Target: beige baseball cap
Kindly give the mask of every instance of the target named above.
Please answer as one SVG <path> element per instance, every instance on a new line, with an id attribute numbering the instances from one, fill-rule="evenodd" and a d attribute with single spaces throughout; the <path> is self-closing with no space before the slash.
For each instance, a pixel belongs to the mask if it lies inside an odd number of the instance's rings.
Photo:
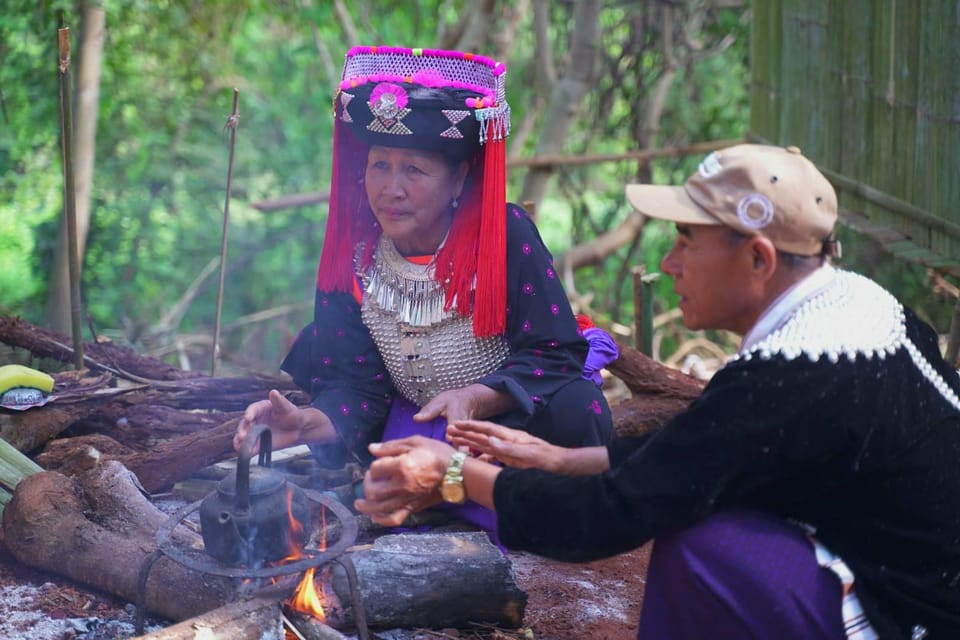
<path id="1" fill-rule="evenodd" d="M 798 147 L 785 148 L 767 145 L 743 144 L 713 152 L 702 161 L 697 172 L 681 186 L 633 184 L 626 187 L 626 198 L 639 212 L 650 217 L 686 224 L 726 225 L 746 235 L 761 234 L 770 239 L 776 248 L 783 252 L 801 255 L 835 254 L 837 246 L 832 236 L 837 217 L 837 198 L 833 187 L 811 161 L 804 157 Z"/>

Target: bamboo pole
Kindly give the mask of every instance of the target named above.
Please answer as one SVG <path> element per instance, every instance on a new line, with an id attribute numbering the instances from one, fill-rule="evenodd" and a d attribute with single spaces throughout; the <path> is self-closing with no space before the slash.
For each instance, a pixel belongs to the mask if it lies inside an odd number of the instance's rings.
<path id="1" fill-rule="evenodd" d="M 2 520 L 2 515 L 6 504 L 10 502 L 14 490 L 22 479 L 32 474 L 43 470 L 41 467 L 2 438 L 0 438 L 0 520 Z"/>
<path id="2" fill-rule="evenodd" d="M 225 126 L 230 132 L 228 169 L 226 186 L 220 259 L 219 279 L 216 309 L 215 326 L 212 350 L 211 376 L 216 376 L 220 347 L 219 343 L 226 260 L 228 232 L 230 199 L 232 186 L 232 177 L 235 153 L 236 132 L 239 125 L 239 89 L 234 88 L 233 105 L 232 113 Z"/>
<path id="3" fill-rule="evenodd" d="M 81 322 L 80 273 L 73 164 L 73 135 L 70 60 L 70 28 L 59 28 L 58 32 L 60 105 L 62 158 L 64 179 L 64 205 L 67 228 L 67 242 L 68 246 L 72 336 L 74 347 L 74 364 L 77 369 L 83 368 L 83 350 Z"/>

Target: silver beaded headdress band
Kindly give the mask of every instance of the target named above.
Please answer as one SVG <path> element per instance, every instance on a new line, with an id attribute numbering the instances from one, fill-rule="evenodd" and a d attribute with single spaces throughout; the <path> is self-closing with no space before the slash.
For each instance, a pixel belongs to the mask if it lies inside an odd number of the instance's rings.
<path id="1" fill-rule="evenodd" d="M 470 157 L 487 139 L 500 140 L 509 135 L 510 111 L 505 94 L 505 66 L 486 57 L 457 51 L 364 46 L 352 48 L 347 54 L 335 106 L 336 117 L 347 125 L 354 134 L 371 144 L 433 149 L 457 158 Z"/>

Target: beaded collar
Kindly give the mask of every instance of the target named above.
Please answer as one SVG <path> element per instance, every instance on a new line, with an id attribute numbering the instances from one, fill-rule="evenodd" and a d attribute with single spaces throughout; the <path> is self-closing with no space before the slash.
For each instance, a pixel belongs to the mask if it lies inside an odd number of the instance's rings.
<path id="1" fill-rule="evenodd" d="M 400 322 L 418 327 L 433 325 L 452 315 L 453 311 L 445 311 L 445 292 L 441 284 L 434 279 L 434 261 L 424 264 L 411 263 L 397 251 L 392 241 L 385 235 L 381 235 L 371 268 L 362 277 L 365 293 L 373 298 L 381 309 L 396 313 Z"/>
<path id="2" fill-rule="evenodd" d="M 759 358 L 767 361 L 777 355 L 791 361 L 803 355 L 814 362 L 825 356 L 831 363 L 837 363 L 842 355 L 852 363 L 860 356 L 882 359 L 904 349 L 921 374 L 955 407 L 960 411 L 960 398 L 907 336 L 904 308 L 891 294 L 870 279 L 850 272 L 823 267 L 787 293 L 764 313 L 756 327 L 747 334 L 740 352 L 731 361 Z"/>

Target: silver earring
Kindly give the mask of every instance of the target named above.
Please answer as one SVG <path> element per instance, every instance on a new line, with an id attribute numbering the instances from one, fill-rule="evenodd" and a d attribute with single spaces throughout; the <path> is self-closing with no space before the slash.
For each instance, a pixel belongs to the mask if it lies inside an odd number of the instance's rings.
<path id="1" fill-rule="evenodd" d="M 458 198 L 454 197 L 452 201 L 451 202 L 451 206 L 454 210 L 458 208 L 459 205 Z"/>

